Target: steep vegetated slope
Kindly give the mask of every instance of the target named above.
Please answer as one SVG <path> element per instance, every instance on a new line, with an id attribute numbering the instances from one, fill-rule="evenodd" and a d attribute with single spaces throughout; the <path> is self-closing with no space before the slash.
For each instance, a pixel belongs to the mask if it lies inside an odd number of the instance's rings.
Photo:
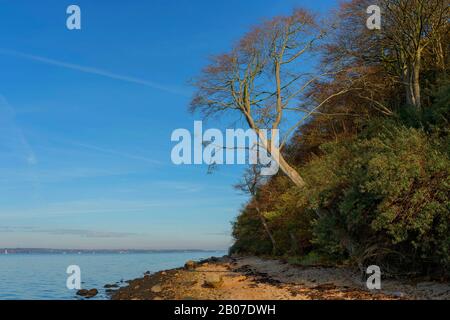
<path id="1" fill-rule="evenodd" d="M 381 30 L 370 30 L 365 27 L 366 9 L 371 3 L 364 0 L 353 0 L 342 4 L 332 27 L 323 32 L 314 50 L 315 54 L 321 56 L 321 74 L 328 74 L 310 82 L 307 90 L 296 98 L 297 107 L 307 119 L 299 125 L 282 150 L 285 159 L 303 178 L 305 186 L 295 185 L 283 171 L 269 179 L 258 178 L 258 168 L 250 168 L 244 180 L 255 182 L 249 190 L 251 198 L 233 223 L 233 235 L 236 241 L 230 252 L 263 255 L 285 256 L 293 262 L 304 264 L 351 264 L 361 268 L 370 264 L 378 264 L 387 274 L 425 274 L 435 276 L 449 275 L 450 269 L 450 137 L 449 24 L 449 11 L 446 1 L 414 0 L 379 1 L 383 14 Z"/>

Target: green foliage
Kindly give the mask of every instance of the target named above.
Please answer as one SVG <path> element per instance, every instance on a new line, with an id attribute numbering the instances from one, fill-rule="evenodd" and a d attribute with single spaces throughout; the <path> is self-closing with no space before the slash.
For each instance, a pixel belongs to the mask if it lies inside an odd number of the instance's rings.
<path id="1" fill-rule="evenodd" d="M 357 259 L 357 263 L 378 262 L 395 263 L 406 259 L 412 266 L 437 265 L 450 267 L 450 203 L 448 190 L 450 186 L 450 162 L 447 154 L 441 152 L 423 131 L 412 128 L 388 126 L 377 135 L 368 139 L 356 139 L 350 142 L 325 145 L 326 155 L 309 163 L 304 170 L 315 172 L 319 171 L 332 172 L 332 178 L 323 187 L 315 188 L 315 200 L 309 204 L 311 208 L 321 212 L 314 224 L 315 243 L 318 249 L 334 257 Z"/>
<path id="2" fill-rule="evenodd" d="M 438 83 L 430 93 L 430 98 L 433 102 L 432 107 L 427 107 L 420 110 L 412 108 L 403 108 L 398 110 L 397 117 L 400 122 L 407 126 L 417 128 L 422 128 L 428 132 L 435 131 L 441 131 L 448 132 L 450 125 L 450 78 L 447 76 L 437 82 Z"/>
<path id="3" fill-rule="evenodd" d="M 233 251 L 267 255 L 273 253 L 271 243 L 258 215 L 248 207 L 256 202 L 262 209 L 263 216 L 276 242 L 277 254 L 286 258 L 289 262 L 304 265 L 320 264 L 324 262 L 348 263 L 361 267 L 372 263 L 383 267 L 384 272 L 433 274 L 450 273 L 450 81 L 448 75 L 430 69 L 424 80 L 430 84 L 423 92 L 423 105 L 421 109 L 396 106 L 392 114 L 384 115 L 360 112 L 364 107 L 354 96 L 346 97 L 327 106 L 331 112 L 349 109 L 354 113 L 359 112 L 359 117 L 347 118 L 316 116 L 308 123 L 300 128 L 285 150 L 287 158 L 298 166 L 298 171 L 307 183 L 307 187 L 300 189 L 291 185 L 280 175 L 273 178 L 262 188 L 236 220 L 233 233 L 236 240 Z M 386 105 L 395 104 L 399 97 L 388 96 Z"/>
<path id="4" fill-rule="evenodd" d="M 268 254 L 272 253 L 272 246 L 270 240 L 263 231 L 263 227 L 260 218 L 256 214 L 256 213 L 250 210 L 243 210 L 236 220 L 233 224 L 233 237 L 237 240 L 230 249 L 230 254 L 237 253 L 235 254 L 244 253 L 249 253 L 259 255 Z"/>
<path id="5" fill-rule="evenodd" d="M 429 133 L 422 129 L 408 127 L 396 120 L 376 119 L 367 124 L 366 129 L 357 137 L 341 141 L 322 144 L 320 156 L 316 156 L 299 170 L 307 180 L 308 188 L 284 187 L 272 202 L 265 216 L 277 242 L 278 254 L 293 257 L 301 264 L 319 263 L 319 257 L 340 263 L 349 262 L 359 266 L 374 263 L 396 272 L 416 271 L 421 272 L 432 270 L 450 271 L 450 164 L 447 135 Z M 240 251 L 265 254 L 271 254 L 270 242 L 265 236 L 260 222 L 248 212 L 243 212 L 234 225 L 234 235 L 237 240 L 235 245 Z"/>
<path id="6" fill-rule="evenodd" d="M 311 252 L 304 256 L 288 256 L 287 258 L 287 262 L 294 265 L 307 266 L 315 266 L 323 264 L 326 264 L 326 259 L 322 256 L 316 252 Z"/>

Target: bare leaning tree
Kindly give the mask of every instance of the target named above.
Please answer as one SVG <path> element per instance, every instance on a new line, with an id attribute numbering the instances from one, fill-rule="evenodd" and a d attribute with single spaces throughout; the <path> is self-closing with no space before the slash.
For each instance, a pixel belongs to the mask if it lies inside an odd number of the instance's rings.
<path id="1" fill-rule="evenodd" d="M 311 67 L 311 58 L 314 53 L 314 48 L 324 36 L 324 31 L 319 28 L 313 16 L 304 10 L 295 10 L 292 15 L 277 17 L 256 27 L 239 41 L 231 52 L 214 57 L 210 65 L 204 69 L 200 77 L 194 81 L 197 91 L 191 103 L 191 111 L 199 111 L 206 117 L 230 111 L 234 112 L 242 118 L 250 128 L 254 130 L 265 149 L 272 155 L 275 151 L 279 156 L 278 164 L 280 168 L 296 186 L 301 187 L 305 186 L 305 182 L 301 176 L 284 158 L 280 151 L 283 145 L 274 150 L 271 141 L 262 134 L 261 129 L 284 131 L 285 137 L 280 133 L 283 142 L 287 140 L 287 135 L 318 108 L 334 97 L 346 91 L 346 89 L 331 94 L 316 105 L 308 107 L 311 113 L 298 113 L 298 109 L 294 105 L 300 96 L 305 95 L 312 84 L 328 74 L 307 72 Z M 286 111 L 295 111 L 298 121 L 293 128 L 287 128 Z"/>

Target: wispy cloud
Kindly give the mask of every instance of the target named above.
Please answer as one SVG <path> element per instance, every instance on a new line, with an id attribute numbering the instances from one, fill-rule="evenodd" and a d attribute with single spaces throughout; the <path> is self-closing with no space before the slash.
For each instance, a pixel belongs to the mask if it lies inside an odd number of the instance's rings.
<path id="1" fill-rule="evenodd" d="M 209 236 L 221 236 L 219 237 L 225 236 L 229 236 L 231 233 L 231 231 L 221 231 L 223 232 L 218 232 L 204 233 L 204 235 Z"/>
<path id="2" fill-rule="evenodd" d="M 0 184 L 4 184 L 4 187 L 12 187 L 12 185 L 19 185 L 32 183 L 37 180 L 41 183 L 55 183 L 80 179 L 100 178 L 109 177 L 114 177 L 138 173 L 140 171 L 133 170 L 111 169 L 106 168 L 76 167 L 63 167 L 65 168 L 45 169 L 35 168 L 32 173 L 32 175 L 26 170 L 19 169 L 15 170 L 9 168 L 5 169 L 0 168 Z"/>
<path id="3" fill-rule="evenodd" d="M 93 67 L 85 66 L 53 59 L 41 56 L 0 48 L 0 54 L 12 56 L 26 59 L 30 60 L 60 67 L 90 74 L 92 74 L 127 82 L 142 85 L 158 90 L 167 92 L 172 94 L 183 95 L 187 95 L 186 90 L 173 86 L 169 86 L 131 76 L 123 75 Z"/>
<path id="4" fill-rule="evenodd" d="M 17 126 L 15 120 L 15 112 L 13 108 L 4 97 L 4 96 L 0 94 L 0 146 L 4 145 L 5 146 L 14 153 L 20 156 L 27 164 L 32 165 L 37 164 L 37 158 L 32 148 L 20 127 Z"/>
<path id="5" fill-rule="evenodd" d="M 147 158 L 143 156 L 132 154 L 125 152 L 115 150 L 102 147 L 90 144 L 76 142 L 72 142 L 73 145 L 76 146 L 86 149 L 112 155 L 114 155 L 134 160 L 137 160 L 145 162 L 152 164 L 157 164 L 159 165 L 163 163 L 161 162 L 153 159 Z"/>
<path id="6" fill-rule="evenodd" d="M 158 216 L 162 215 L 166 218 L 169 214 L 174 214 L 180 212 L 187 215 L 191 212 L 195 211 L 197 206 L 213 211 L 218 214 L 225 212 L 234 213 L 237 209 L 233 206 L 226 206 L 229 204 L 222 198 L 215 198 L 202 195 L 201 196 L 184 198 L 174 201 L 169 200 L 156 196 L 152 199 L 148 200 L 134 200 L 104 199 L 104 198 L 55 202 L 49 203 L 43 206 L 26 206 L 21 208 L 17 207 L 6 207 L 0 208 L 0 218 L 3 219 L 22 220 L 34 218 L 58 218 L 70 216 L 108 215 L 115 214 L 121 214 L 129 216 L 136 214 L 146 213 Z"/>
<path id="7" fill-rule="evenodd" d="M 34 232 L 46 233 L 52 235 L 64 235 L 77 236 L 91 238 L 121 238 L 139 235 L 137 233 L 125 232 L 101 231 L 96 230 L 74 229 L 42 229 Z"/>
<path id="8" fill-rule="evenodd" d="M 159 189 L 162 189 L 175 190 L 179 192 L 188 193 L 196 193 L 200 192 L 204 190 L 204 188 L 201 184 L 179 181 L 175 181 L 167 180 L 163 181 L 159 180 L 161 181 L 153 181 L 150 185 Z M 210 186 L 207 187 L 210 188 Z"/>
<path id="9" fill-rule="evenodd" d="M 17 233 L 25 232 L 34 233 L 40 233 L 52 235 L 65 236 L 76 236 L 90 238 L 121 238 L 139 235 L 137 233 L 125 232 L 104 231 L 83 229 L 76 229 L 54 228 L 39 228 L 28 226 L 0 226 L 0 233 Z"/>

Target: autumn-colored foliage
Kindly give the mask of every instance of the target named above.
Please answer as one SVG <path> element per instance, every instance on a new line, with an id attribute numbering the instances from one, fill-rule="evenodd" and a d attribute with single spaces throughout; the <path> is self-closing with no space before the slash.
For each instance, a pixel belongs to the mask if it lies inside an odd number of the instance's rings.
<path id="1" fill-rule="evenodd" d="M 385 28 L 393 28 L 396 19 L 407 19 L 408 24 L 402 25 L 402 29 L 388 29 L 372 34 L 363 26 L 354 25 L 364 16 L 364 0 L 352 0 L 344 3 L 337 14 L 338 20 L 318 51 L 321 58 L 321 67 L 325 70 L 331 66 L 340 70 L 331 76 L 317 80 L 298 102 L 306 114 L 309 105 L 313 105 L 345 87 L 347 91 L 330 100 L 311 112 L 309 119 L 298 127 L 283 150 L 285 158 L 301 173 L 305 183 L 304 187 L 295 186 L 281 173 L 260 185 L 233 224 L 233 234 L 235 241 L 232 252 L 285 256 L 316 263 L 348 263 L 361 268 L 373 263 L 382 266 L 385 273 L 450 274 L 450 86 L 448 70 L 448 20 L 448 6 L 440 6 L 440 2 L 431 1 L 436 12 L 431 12 L 423 5 L 428 1 L 416 0 L 407 3 L 402 0 L 390 1 Z M 403 71 L 412 74 L 410 89 L 406 89 Z M 413 50 L 420 50 L 420 55 L 412 59 Z M 424 28 L 423 33 L 410 29 L 415 27 Z"/>

